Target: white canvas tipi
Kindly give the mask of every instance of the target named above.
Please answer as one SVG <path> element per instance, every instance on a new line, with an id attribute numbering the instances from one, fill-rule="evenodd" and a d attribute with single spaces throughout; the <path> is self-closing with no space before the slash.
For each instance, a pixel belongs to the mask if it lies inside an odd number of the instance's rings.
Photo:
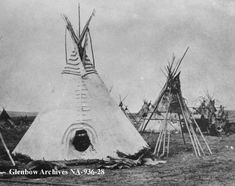
<path id="1" fill-rule="evenodd" d="M 95 69 L 94 64 L 90 61 L 86 52 L 86 48 L 89 40 L 89 30 L 88 26 L 92 16 L 91 16 L 84 28 L 82 33 L 77 36 L 74 31 L 67 17 L 65 17 L 67 28 L 71 35 L 75 48 L 67 61 L 62 74 L 63 86 L 61 86 L 61 90 L 53 99 L 48 101 L 48 107 L 38 115 L 32 125 L 15 148 L 13 153 L 19 153 L 29 156 L 33 159 L 39 160 L 43 159 L 48 160 L 61 160 L 84 159 L 104 159 L 108 156 L 118 157 L 116 153 L 118 151 L 128 154 L 134 154 L 147 147 L 146 143 L 139 133 L 125 116 L 111 97 L 108 90 Z"/>

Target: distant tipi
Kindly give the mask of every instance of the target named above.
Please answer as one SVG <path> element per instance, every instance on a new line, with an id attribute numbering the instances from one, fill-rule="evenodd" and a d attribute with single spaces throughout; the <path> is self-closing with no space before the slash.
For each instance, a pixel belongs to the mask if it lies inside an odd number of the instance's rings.
<path id="1" fill-rule="evenodd" d="M 10 127 L 13 127 L 14 125 L 14 123 L 9 115 L 5 109 L 4 107 L 0 115 L 0 127 L 2 122 L 4 125 L 9 124 Z"/>
<path id="2" fill-rule="evenodd" d="M 116 157 L 118 151 L 128 154 L 134 154 L 149 146 L 130 122 L 125 116 L 111 97 L 107 88 L 95 69 L 95 64 L 88 59 L 87 49 L 88 43 L 91 39 L 89 29 L 89 24 L 93 15 L 92 14 L 83 29 L 82 34 L 75 34 L 74 30 L 70 22 L 66 16 L 64 17 L 67 24 L 67 29 L 70 33 L 74 44 L 74 49 L 69 58 L 66 58 L 66 64 L 62 73 L 62 77 L 63 85 L 58 95 L 53 98 L 55 100 L 48 100 L 48 107 L 43 110 L 37 117 L 29 129 L 14 150 L 13 153 L 19 153 L 29 156 L 33 159 L 58 160 L 87 159 L 104 159 L 108 156 Z"/>
<path id="3" fill-rule="evenodd" d="M 6 121 L 10 119 L 11 119 L 9 115 L 4 108 L 3 109 L 0 115 L 0 121 Z"/>

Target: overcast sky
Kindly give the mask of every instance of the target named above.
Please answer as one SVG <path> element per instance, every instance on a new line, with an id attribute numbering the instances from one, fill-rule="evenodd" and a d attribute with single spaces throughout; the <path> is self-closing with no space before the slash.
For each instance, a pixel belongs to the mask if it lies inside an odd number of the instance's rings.
<path id="1" fill-rule="evenodd" d="M 188 45 L 190 48 L 181 66 L 181 79 L 183 95 L 187 100 L 190 106 L 195 105 L 199 97 L 205 95 L 207 90 L 217 99 L 217 105 L 223 104 L 228 109 L 235 109 L 235 17 L 235 2 L 226 0 L 123 0 L 80 0 L 82 25 L 95 7 L 96 14 L 91 23 L 90 27 L 93 40 L 97 70 L 108 87 L 113 86 L 112 95 L 117 102 L 119 100 L 118 95 L 127 96 L 125 102 L 132 111 L 137 111 L 145 99 L 152 100 L 156 99 L 166 79 L 161 71 L 171 58 L 173 53 L 180 58 Z M 77 24 L 77 5 L 78 1 L 52 0 L 0 0 L 0 34 L 2 38 L 0 42 L 0 106 L 5 106 L 8 110 L 39 111 L 46 103 L 46 96 L 55 89 L 60 73 L 65 62 L 64 51 L 64 34 L 65 24 L 60 15 L 67 14 L 76 28 Z"/>

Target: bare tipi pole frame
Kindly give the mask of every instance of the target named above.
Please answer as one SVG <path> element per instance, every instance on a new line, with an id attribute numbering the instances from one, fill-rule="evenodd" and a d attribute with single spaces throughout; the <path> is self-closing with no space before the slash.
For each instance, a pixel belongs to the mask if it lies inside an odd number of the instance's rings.
<path id="1" fill-rule="evenodd" d="M 166 108 L 166 112 L 165 117 L 160 127 L 160 131 L 153 153 L 161 157 L 166 153 L 167 157 L 169 153 L 170 139 L 170 131 L 166 130 L 169 123 L 170 118 L 168 116 L 172 113 L 174 113 L 171 108 L 173 101 L 177 103 L 180 111 L 177 111 L 178 116 L 181 127 L 181 133 L 185 144 L 185 140 L 182 128 L 181 118 L 180 115 L 182 115 L 188 133 L 196 156 L 201 156 L 206 154 L 205 151 L 206 150 L 211 154 L 212 154 L 211 150 L 197 123 L 186 104 L 181 92 L 179 76 L 181 72 L 178 72 L 179 67 L 189 48 L 189 46 L 184 53 L 182 57 L 174 67 L 175 56 L 174 56 L 171 64 L 170 62 L 166 68 L 167 74 L 167 80 L 157 100 L 154 104 L 154 109 L 149 114 L 146 121 L 140 126 L 139 131 L 141 132 L 145 131 L 146 128 L 150 121 L 155 119 L 153 117 L 159 109 L 159 105 L 163 97 L 166 92 L 169 94 Z M 199 132 L 199 135 L 198 137 L 194 129 L 194 125 Z M 199 136 L 201 137 L 201 141 L 200 143 Z"/>

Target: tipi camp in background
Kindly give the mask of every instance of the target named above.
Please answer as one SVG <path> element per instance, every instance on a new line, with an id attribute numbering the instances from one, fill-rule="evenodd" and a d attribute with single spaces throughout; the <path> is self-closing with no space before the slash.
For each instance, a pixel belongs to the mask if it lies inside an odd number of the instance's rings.
<path id="1" fill-rule="evenodd" d="M 146 117 L 140 118 L 141 123 L 139 127 L 139 132 L 148 131 L 154 131 L 159 133 L 154 152 L 158 155 L 162 156 L 169 153 L 170 135 L 170 131 L 176 128 L 179 130 L 181 129 L 183 140 L 184 138 L 182 127 L 183 123 L 189 135 L 196 156 L 200 156 L 205 155 L 207 149 L 210 155 L 212 153 L 199 127 L 192 114 L 187 106 L 181 90 L 180 75 L 179 66 L 180 68 L 181 63 L 189 48 L 188 47 L 182 58 L 177 62 L 175 62 L 175 57 L 173 57 L 172 62 L 167 65 L 166 70 L 166 82 L 161 91 L 158 97 L 155 102 L 151 105 L 146 114 L 141 115 Z M 199 131 L 203 144 L 199 140 L 199 136 L 196 135 L 195 128 Z M 205 148 L 202 146 L 204 144 Z"/>
<path id="2" fill-rule="evenodd" d="M 66 50 L 66 63 L 61 76 L 61 80 L 63 84 L 57 95 L 48 101 L 48 106 L 41 112 L 40 112 L 31 126 L 12 153 L 18 153 L 26 155 L 36 160 L 61 160 L 84 159 L 104 159 L 108 156 L 117 157 L 117 150 L 126 154 L 133 154 L 137 153 L 148 146 L 139 133 L 125 116 L 111 97 L 107 88 L 95 68 L 94 59 L 91 61 L 88 56 L 88 46 L 92 47 L 91 42 L 91 36 L 89 30 L 89 24 L 94 14 L 93 12 L 80 34 L 76 34 L 68 18 L 64 16 L 66 23 L 67 30 L 70 34 L 75 49 L 67 57 L 67 47 Z M 67 38 L 67 33 L 64 37 Z"/>

